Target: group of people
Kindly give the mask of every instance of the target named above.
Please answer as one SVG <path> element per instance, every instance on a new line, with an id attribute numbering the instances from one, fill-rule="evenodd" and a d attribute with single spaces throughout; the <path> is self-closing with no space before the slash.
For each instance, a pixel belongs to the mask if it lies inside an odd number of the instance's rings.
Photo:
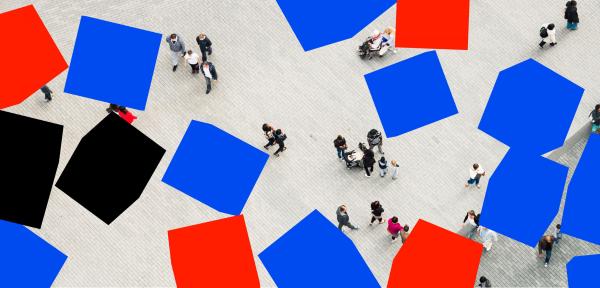
<path id="1" fill-rule="evenodd" d="M 399 166 L 396 160 L 392 160 L 389 166 L 387 160 L 383 155 L 385 154 L 382 149 L 383 137 L 379 131 L 375 129 L 371 129 L 367 135 L 368 148 L 363 144 L 359 142 L 359 148 L 362 153 L 362 157 L 358 158 L 354 155 L 356 151 L 354 150 L 347 151 L 348 147 L 346 140 L 342 135 L 338 135 L 333 142 L 336 149 L 338 158 L 342 161 L 345 161 L 347 168 L 358 167 L 364 168 L 366 177 L 371 177 L 371 174 L 374 170 L 374 165 L 378 163 L 380 177 L 385 177 L 387 174 L 390 166 L 391 166 L 391 172 L 393 181 L 398 178 L 398 168 Z M 374 146 L 378 148 L 378 152 L 382 155 L 379 160 L 375 160 L 375 154 L 373 150 Z"/>
<path id="2" fill-rule="evenodd" d="M 263 146 L 267 151 L 271 145 L 278 144 L 279 148 L 275 152 L 273 155 L 277 157 L 279 156 L 279 154 L 287 149 L 284 142 L 287 138 L 287 136 L 281 129 L 277 129 L 273 128 L 270 124 L 265 123 L 261 126 L 264 133 L 265 138 L 269 141 L 267 144 Z"/>
<path id="3" fill-rule="evenodd" d="M 564 16 L 567 22 L 566 28 L 570 30 L 576 30 L 579 23 L 579 20 L 577 8 L 577 2 L 573 0 L 567 1 Z M 546 43 L 550 43 L 550 46 L 554 46 L 557 44 L 556 39 L 556 28 L 554 23 L 548 23 L 541 26 L 540 35 L 542 39 L 539 44 L 540 48 L 544 47 Z"/>
<path id="4" fill-rule="evenodd" d="M 397 241 L 397 239 L 401 239 L 402 243 L 404 243 L 409 235 L 409 225 L 400 225 L 398 217 L 394 216 L 387 220 L 387 231 L 390 235 L 391 241 L 393 243 Z M 352 230 L 358 230 L 360 226 L 356 225 L 356 226 L 351 223 L 350 220 L 347 207 L 344 205 L 342 205 L 337 208 L 336 213 L 338 224 L 338 228 L 343 231 L 344 225 Z M 378 200 L 371 203 L 371 219 L 369 225 L 372 226 L 377 220 L 377 224 L 381 224 L 385 223 L 383 214 L 385 210 Z"/>
<path id="5" fill-rule="evenodd" d="M 538 257 L 544 257 L 544 252 L 545 254 L 544 263 L 544 267 L 548 267 L 554 245 L 557 245 L 562 237 L 561 224 L 557 224 L 554 228 L 552 235 L 544 235 L 538 243 Z"/>
<path id="6" fill-rule="evenodd" d="M 119 105 L 115 104 L 110 104 L 108 108 L 105 110 L 109 113 L 115 113 L 117 114 L 127 122 L 131 125 L 137 118 L 137 116 L 136 116 L 124 106 Z"/>
<path id="7" fill-rule="evenodd" d="M 393 43 L 393 38 L 396 30 L 392 27 L 388 27 L 384 29 L 383 33 L 378 30 L 374 30 L 372 34 L 363 44 L 359 46 L 359 54 L 364 57 L 368 56 L 370 60 L 375 54 L 381 57 L 385 55 L 388 51 L 392 51 L 393 53 L 397 53 L 395 46 Z"/>
<path id="8" fill-rule="evenodd" d="M 176 72 L 180 59 L 185 59 L 190 66 L 192 74 L 199 74 L 201 71 L 206 81 L 206 95 L 212 90 L 212 82 L 218 80 L 218 75 L 215 67 L 212 63 L 208 61 L 208 56 L 212 54 L 212 42 L 204 33 L 200 33 L 196 38 L 196 41 L 199 47 L 202 57 L 202 63 L 200 63 L 200 56 L 190 49 L 187 50 L 184 42 L 178 34 L 174 33 L 165 38 L 167 43 L 168 43 L 171 54 L 171 60 L 173 67 L 173 72 Z"/>

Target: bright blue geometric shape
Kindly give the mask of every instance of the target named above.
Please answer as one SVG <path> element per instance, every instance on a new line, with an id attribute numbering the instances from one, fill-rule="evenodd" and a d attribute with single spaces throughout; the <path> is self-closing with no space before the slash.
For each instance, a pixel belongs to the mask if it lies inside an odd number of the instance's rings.
<path id="1" fill-rule="evenodd" d="M 532 59 L 529 59 L 502 71 L 499 74 L 479 125 L 479 129 L 507 145 L 522 150 L 528 150 L 532 153 L 540 155 L 562 146 L 564 142 L 583 93 L 584 89 Z"/>
<path id="2" fill-rule="evenodd" d="M 558 212 L 567 174 L 568 168 L 545 158 L 532 154 L 528 151 L 518 150 L 511 148 L 492 175 L 489 182 L 481 213 L 480 224 L 488 228 L 532 247 L 535 246 Z"/>
<path id="3" fill-rule="evenodd" d="M 598 187 L 598 182 L 600 170 L 598 166 L 600 159 L 600 135 L 592 134 L 589 139 L 569 184 L 564 210 L 561 231 L 564 233 L 598 245 L 600 245 L 600 214 L 598 211 L 598 205 L 600 202 L 600 195 Z"/>
<path id="4" fill-rule="evenodd" d="M 148 96 L 161 39 L 161 34 L 89 17 L 82 15 L 64 91 L 76 95 L 106 102 L 113 103 L 140 110 L 144 110 Z"/>
<path id="5" fill-rule="evenodd" d="M 457 109 L 436 52 L 429 51 L 365 75 L 366 80 L 374 103 L 386 135 L 389 138 L 394 137 L 440 120 L 458 113 Z"/>
<path id="6" fill-rule="evenodd" d="M 384 0 L 368 1 L 348 0 L 344 1 L 340 0 L 330 0 L 326 1 L 316 0 L 306 0 L 302 1 L 292 0 L 276 0 L 279 6 L 297 38 L 305 51 L 307 51 L 324 46 L 353 37 L 357 33 L 397 2 L 394 0 Z"/>
<path id="7" fill-rule="evenodd" d="M 240 214 L 255 185 L 268 158 L 268 154 L 227 133 L 212 125 L 192 120 L 162 180 L 164 182 L 197 200 L 221 212 L 234 215 Z"/>
<path id="8" fill-rule="evenodd" d="M 67 258 L 68 257 L 38 236 L 24 227 L 20 225 L 0 220 L 0 287 L 50 287 L 58 274 Z"/>
<path id="9" fill-rule="evenodd" d="M 258 255 L 278 287 L 359 287 L 364 288 L 380 286 L 352 241 L 318 211 L 316 209 Z"/>
<path id="10" fill-rule="evenodd" d="M 581 288 L 598 287 L 597 278 L 598 269 L 600 266 L 600 254 L 595 255 L 575 256 L 567 263 L 566 267 L 568 278 L 568 288 Z"/>

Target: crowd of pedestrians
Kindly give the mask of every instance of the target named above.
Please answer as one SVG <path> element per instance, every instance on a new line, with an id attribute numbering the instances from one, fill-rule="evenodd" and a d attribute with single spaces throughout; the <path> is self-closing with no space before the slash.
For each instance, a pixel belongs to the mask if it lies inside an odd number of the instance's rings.
<path id="1" fill-rule="evenodd" d="M 393 244 L 397 239 L 401 239 L 401 242 L 404 243 L 410 234 L 408 225 L 401 225 L 397 216 L 393 216 L 387 220 L 387 231 Z M 337 208 L 336 213 L 338 224 L 338 228 L 343 231 L 344 226 L 349 228 L 352 230 L 358 230 L 360 226 L 351 224 L 349 216 L 347 212 L 347 207 L 344 205 L 342 205 Z M 382 224 L 386 223 L 383 214 L 385 210 L 379 201 L 375 201 L 370 204 L 371 212 L 371 217 L 370 221 L 369 226 L 373 226 L 373 224 Z"/>
<path id="2" fill-rule="evenodd" d="M 355 167 L 359 167 L 364 169 L 366 177 L 371 177 L 371 175 L 374 171 L 375 163 L 379 168 L 379 174 L 383 179 L 391 170 L 391 178 L 395 181 L 398 177 L 398 172 L 399 166 L 396 160 L 393 160 L 389 163 L 383 155 L 385 154 L 382 149 L 383 137 L 379 131 L 375 129 L 371 129 L 367 134 L 367 138 L 366 138 L 368 147 L 361 143 L 359 143 L 358 148 L 362 155 L 358 157 L 355 155 L 356 151 L 355 150 L 347 151 L 348 147 L 346 139 L 342 135 L 338 135 L 333 141 L 334 147 L 336 150 L 337 156 L 340 161 L 345 161 L 348 169 Z M 373 148 L 377 147 L 378 152 L 381 156 L 377 161 Z"/>

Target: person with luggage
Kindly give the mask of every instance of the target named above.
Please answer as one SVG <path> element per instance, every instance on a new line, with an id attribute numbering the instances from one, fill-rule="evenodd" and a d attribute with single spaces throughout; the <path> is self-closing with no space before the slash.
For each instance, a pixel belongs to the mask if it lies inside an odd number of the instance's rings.
<path id="1" fill-rule="evenodd" d="M 342 162 L 344 159 L 344 152 L 347 148 L 346 140 L 345 139 L 342 135 L 338 135 L 336 139 L 332 142 L 334 142 L 334 147 L 336 148 L 338 157 Z"/>
<path id="2" fill-rule="evenodd" d="M 371 129 L 368 133 L 367 137 L 367 141 L 369 146 L 369 149 L 373 149 L 373 147 L 377 146 L 378 148 L 378 152 L 383 155 L 384 153 L 382 150 L 382 144 L 383 138 L 382 140 L 382 135 L 379 131 L 375 129 Z"/>
<path id="3" fill-rule="evenodd" d="M 545 44 L 549 42 L 551 47 L 555 46 L 557 44 L 556 39 L 556 31 L 555 26 L 552 22 L 548 24 L 544 24 L 540 30 L 540 36 L 542 40 L 539 44 L 540 48 L 544 48 Z"/>

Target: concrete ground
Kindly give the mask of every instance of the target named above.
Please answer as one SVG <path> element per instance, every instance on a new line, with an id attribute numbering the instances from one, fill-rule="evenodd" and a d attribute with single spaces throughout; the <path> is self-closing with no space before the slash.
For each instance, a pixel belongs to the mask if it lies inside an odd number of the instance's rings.
<path id="1" fill-rule="evenodd" d="M 136 113 L 139 117 L 135 126 L 168 150 L 141 198 L 109 226 L 105 224 L 55 187 L 52 191 L 42 229 L 33 231 L 69 256 L 54 285 L 58 287 L 108 286 L 123 287 L 174 286 L 167 239 L 167 230 L 226 217 L 160 181 L 191 119 L 212 123 L 258 148 L 265 144 L 260 129 L 261 123 L 268 122 L 287 131 L 289 149 L 278 158 L 269 160 L 244 210 L 253 252 L 259 253 L 314 209 L 318 209 L 334 223 L 336 206 L 346 203 L 352 221 L 365 228 L 349 234 L 381 284 L 386 285 L 391 262 L 401 244 L 389 244 L 384 227 L 368 228 L 370 201 L 380 200 L 389 216 L 393 214 L 412 227 L 420 217 L 449 230 L 457 230 L 466 211 L 481 208 L 486 189 L 463 189 L 469 165 L 477 161 L 492 174 L 508 148 L 478 130 L 477 126 L 499 71 L 529 58 L 533 58 L 587 89 L 569 133 L 576 138 L 594 104 L 600 102 L 600 59 L 592 55 L 600 45 L 600 25 L 590 24 L 600 17 L 599 3 L 581 1 L 579 5 L 581 24 L 579 31 L 569 32 L 563 26 L 564 0 L 498 1 L 471 0 L 469 51 L 442 50 L 438 53 L 460 114 L 384 142 L 385 158 L 399 160 L 401 171 L 399 180 L 368 178 L 358 171 L 347 171 L 335 156 L 332 140 L 338 134 L 344 134 L 351 147 L 364 140 L 368 129 L 381 127 L 363 77 L 367 73 L 426 51 L 418 49 L 400 49 L 398 54 L 363 62 L 353 53 L 356 47 L 374 28 L 381 29 L 395 23 L 395 5 L 352 39 L 304 53 L 275 1 L 93 0 L 82 1 L 48 0 L 33 1 L 13 0 L 0 2 L 1 13 L 33 2 L 65 58 L 70 61 L 80 16 L 85 15 L 166 34 L 176 32 L 195 50 L 194 38 L 200 32 L 206 32 L 213 41 L 215 53 L 211 57 L 219 72 L 220 81 L 210 95 L 204 95 L 204 80 L 191 75 L 187 69 L 171 72 L 167 47 L 162 43 L 146 111 Z M 482 258 L 478 275 L 486 275 L 498 287 L 563 287 L 567 285 L 565 264 L 574 255 L 600 253 L 600 248 L 566 236 L 554 254 L 550 268 L 544 268 L 533 249 L 502 236 L 492 252 Z M 106 104 L 63 93 L 66 71 L 49 84 L 57 93 L 53 102 L 45 103 L 40 92 L 22 104 L 6 110 L 64 125 L 64 135 L 58 176 L 62 170 L 82 136 L 104 117 Z M 537 47 L 539 26 L 550 21 L 558 23 L 558 46 L 542 51 Z M 573 169 L 584 143 L 576 139 L 578 144 L 551 156 Z M 259 259 L 255 257 L 262 287 L 275 287 L 274 283 Z M 325 32 L 336 27 L 323 27 Z"/>

